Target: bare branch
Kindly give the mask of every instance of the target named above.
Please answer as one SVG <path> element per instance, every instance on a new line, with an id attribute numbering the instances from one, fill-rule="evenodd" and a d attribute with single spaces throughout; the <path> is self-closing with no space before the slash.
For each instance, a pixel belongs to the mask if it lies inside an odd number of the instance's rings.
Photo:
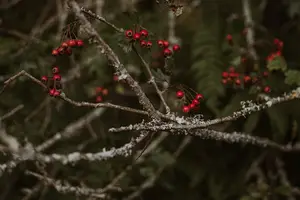
<path id="1" fill-rule="evenodd" d="M 173 161 L 172 163 L 168 163 L 161 166 L 160 167 L 156 172 L 155 174 L 151 176 L 147 179 L 139 186 L 138 190 L 129 195 L 126 199 L 126 200 L 130 200 L 134 199 L 139 196 L 147 189 L 152 187 L 155 183 L 164 170 L 171 165 L 175 163 Z M 191 141 L 192 137 L 191 136 L 187 136 L 181 143 L 177 149 L 173 154 L 174 160 L 179 156 Z"/>
<path id="2" fill-rule="evenodd" d="M 146 123 L 142 123 L 118 128 L 112 128 L 108 131 L 115 132 L 125 131 L 140 130 L 158 131 L 169 130 L 187 130 L 205 128 L 214 125 L 226 122 L 233 121 L 239 118 L 244 117 L 251 114 L 271 107 L 277 104 L 296 99 L 300 99 L 300 87 L 280 97 L 276 97 L 272 98 L 265 102 L 260 104 L 252 103 L 251 101 L 247 102 L 250 105 L 243 105 L 242 109 L 233 113 L 232 115 L 224 117 L 211 120 L 204 121 L 197 118 L 183 119 L 189 122 L 189 124 L 182 124 L 182 118 L 177 117 L 176 119 L 177 123 L 162 123 L 160 124 L 155 121 L 150 122 Z"/>
<path id="3" fill-rule="evenodd" d="M 66 183 L 64 180 L 65 184 L 62 183 L 62 181 L 57 181 L 34 172 L 27 171 L 26 174 L 29 175 L 33 176 L 44 182 L 48 185 L 50 185 L 54 187 L 57 191 L 64 194 L 71 193 L 75 194 L 79 196 L 89 196 L 94 197 L 99 199 L 103 199 L 105 198 L 105 194 L 102 194 L 102 189 L 95 189 L 84 187 L 76 187 Z"/>
<path id="4" fill-rule="evenodd" d="M 100 50 L 100 52 L 105 54 L 108 59 L 111 63 L 115 70 L 119 75 L 119 80 L 125 79 L 129 85 L 135 92 L 139 99 L 139 103 L 143 106 L 145 110 L 149 113 L 150 117 L 158 119 L 160 118 L 150 101 L 142 90 L 138 83 L 136 82 L 121 63 L 118 57 L 110 47 L 100 36 L 96 31 L 91 25 L 91 24 L 81 12 L 81 11 L 78 5 L 74 0 L 70 0 L 69 5 L 72 9 L 75 14 L 80 20 L 82 23 L 84 27 L 84 29 L 87 33 L 95 38 L 99 44 L 98 47 Z"/>
<path id="5" fill-rule="evenodd" d="M 140 110 L 122 106 L 117 105 L 109 103 L 97 103 L 81 102 L 77 102 L 65 96 L 67 95 L 61 93 L 60 98 L 71 104 L 75 106 L 82 107 L 93 107 L 95 108 L 100 107 L 113 108 L 130 112 L 146 115 L 150 114 L 149 113 L 145 111 Z M 34 82 L 41 86 L 45 89 L 47 90 L 47 86 L 44 84 L 39 80 L 28 73 L 24 70 L 21 71 L 14 75 L 4 82 L 4 86 L 0 93 L 0 94 L 3 93 L 7 86 L 10 84 L 19 77 L 21 76 L 25 76 L 32 80 Z M 158 112 L 156 113 L 158 116 L 162 116 L 163 115 L 158 113 Z"/>
<path id="6" fill-rule="evenodd" d="M 80 9 L 83 13 L 87 14 L 92 17 L 104 23 L 112 28 L 116 31 L 122 33 L 124 32 L 124 30 L 115 26 L 115 25 L 106 20 L 106 19 L 98 14 L 94 13 L 90 10 L 86 9 L 82 7 Z"/>
<path id="7" fill-rule="evenodd" d="M 21 104 L 19 105 L 13 109 L 9 112 L 5 114 L 1 117 L 0 116 L 0 121 L 2 121 L 10 117 L 16 113 L 17 112 L 24 108 L 24 106 L 25 105 Z"/>
<path id="8" fill-rule="evenodd" d="M 254 60 L 256 62 L 258 61 L 258 57 L 254 47 L 255 41 L 255 33 L 253 27 L 253 21 L 252 17 L 251 8 L 249 0 L 242 0 L 244 17 L 245 17 L 245 21 L 244 23 L 247 28 L 246 38 L 248 46 L 248 50 L 251 56 Z"/>

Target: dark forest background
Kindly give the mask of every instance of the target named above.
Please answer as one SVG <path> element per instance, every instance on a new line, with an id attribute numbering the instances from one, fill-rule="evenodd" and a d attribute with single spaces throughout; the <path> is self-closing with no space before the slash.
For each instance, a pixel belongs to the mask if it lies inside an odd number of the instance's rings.
<path id="1" fill-rule="evenodd" d="M 138 196 L 131 199 L 214 200 L 270 200 L 299 199 L 300 178 L 299 173 L 300 164 L 299 153 L 284 153 L 248 145 L 230 144 L 193 137 L 188 139 L 184 148 L 180 153 L 176 153 L 186 136 L 166 135 L 153 151 L 143 156 L 141 161 L 132 167 L 122 179 L 115 184 L 115 189 L 108 191 L 107 199 L 124 199 L 139 190 Z M 202 94 L 204 99 L 198 112 L 208 119 L 229 115 L 241 107 L 240 102 L 247 100 L 256 100 L 259 94 L 247 89 L 232 88 L 222 84 L 222 72 L 232 65 L 240 66 L 239 61 L 243 55 L 233 50 L 226 39 L 226 35 L 232 35 L 235 46 L 247 48 L 247 43 L 242 33 L 245 28 L 241 0 L 202 0 L 199 5 L 194 1 L 176 2 L 184 7 L 183 14 L 176 18 L 175 34 L 182 49 L 176 54 L 171 68 L 172 74 L 170 80 L 171 85 L 184 85 Z M 9 86 L 0 97 L 0 117 L 19 105 L 23 105 L 22 109 L 12 116 L 2 121 L 1 125 L 9 135 L 14 136 L 22 145 L 29 141 L 36 146 L 80 119 L 84 118 L 94 112 L 93 120 L 89 120 L 76 130 L 76 136 L 59 142 L 47 149 L 44 153 L 95 152 L 105 148 L 118 147 L 129 141 L 135 132 L 109 133 L 109 128 L 140 122 L 144 116 L 108 108 L 98 108 L 97 112 L 90 108 L 76 107 L 56 98 L 50 98 L 43 89 L 26 78 L 21 78 Z M 25 70 L 37 78 L 50 74 L 53 62 L 51 51 L 60 44 L 64 28 L 76 19 L 64 9 L 64 3 L 58 0 L 22 0 L 20 1 L 0 1 L 0 81 L 3 82 L 18 71 Z M 251 10 L 253 18 L 257 53 L 260 59 L 259 70 L 270 70 L 267 82 L 271 89 L 269 96 L 277 96 L 296 88 L 300 83 L 300 20 L 300 1 L 290 0 L 250 0 Z M 96 102 L 95 88 L 100 87 L 107 88 L 109 92 L 103 101 L 126 106 L 140 108 L 136 97 L 127 85 L 113 80 L 114 72 L 107 62 L 105 57 L 98 54 L 95 48 L 76 26 L 72 32 L 86 43 L 82 49 L 74 51 L 71 57 L 61 59 L 58 63 L 64 80 L 63 91 L 69 97 L 77 101 Z M 281 144 L 296 145 L 299 139 L 300 107 L 299 100 L 287 102 L 238 120 L 214 127 L 229 132 L 238 131 L 257 136 L 267 137 Z M 133 3 L 129 1 L 105 0 L 103 8 L 99 4 L 100 0 L 78 2 L 83 6 L 104 16 L 107 20 L 124 29 L 130 29 L 138 23 L 161 38 L 168 38 L 169 28 L 168 6 L 162 4 L 158 5 L 155 1 L 140 0 Z M 65 180 L 74 185 L 84 185 L 94 188 L 103 188 L 134 161 L 134 155 L 126 158 L 118 157 L 102 162 L 80 162 L 74 165 L 65 165 L 54 163 L 44 167 L 51 177 L 58 180 Z M 28 161 L 20 164 L 9 173 L 5 172 L 0 180 L 0 199 L 29 199 L 34 200 L 59 199 L 85 199 L 85 197 L 76 197 L 71 194 L 62 194 L 33 177 L 24 174 L 25 169 L 38 171 L 36 163 Z M 152 87 L 147 86 L 145 76 L 138 59 L 132 52 L 125 53 L 117 42 L 125 37 L 116 33 L 111 28 L 95 19 L 91 19 L 94 26 L 106 41 L 118 54 L 134 78 L 140 82 L 149 97 L 158 107 L 159 101 Z M 284 67 L 279 63 L 275 68 L 267 67 L 265 59 L 270 52 L 270 45 L 276 37 L 283 42 L 282 56 L 285 61 Z M 168 103 L 173 111 L 182 113 L 175 95 L 177 87 L 170 87 L 167 91 Z M 153 70 L 159 78 L 164 79 L 163 70 L 153 65 Z M 146 60 L 153 62 L 155 50 L 150 53 L 143 53 Z M 135 150 L 141 150 L 148 142 L 144 141 Z M 0 160 L 4 163 L 11 156 L 3 155 Z M 151 141 L 158 141 L 160 133 L 157 133 Z M 148 183 L 147 187 L 141 189 L 144 183 Z"/>

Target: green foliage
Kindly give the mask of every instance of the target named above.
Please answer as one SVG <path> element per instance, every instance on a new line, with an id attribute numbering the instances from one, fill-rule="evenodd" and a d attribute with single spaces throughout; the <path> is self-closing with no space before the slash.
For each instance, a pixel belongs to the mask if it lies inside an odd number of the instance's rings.
<path id="1" fill-rule="evenodd" d="M 261 113 L 259 112 L 255 113 L 254 113 L 249 116 L 246 121 L 244 125 L 244 131 L 247 133 L 252 133 L 252 131 L 256 128 L 261 116 Z"/>
<path id="2" fill-rule="evenodd" d="M 246 100 L 248 96 L 247 93 L 238 93 L 232 97 L 230 101 L 223 109 L 221 113 L 221 116 L 226 116 L 230 115 L 234 112 L 240 110 L 242 107 L 240 103 L 242 101 Z"/>
<path id="3" fill-rule="evenodd" d="M 174 163 L 175 161 L 174 157 L 170 154 L 170 152 L 165 151 L 161 151 L 160 153 L 152 155 L 151 159 L 153 163 L 154 163 L 159 166 L 161 166 L 170 165 Z"/>
<path id="4" fill-rule="evenodd" d="M 269 71 L 274 71 L 278 70 L 283 71 L 283 72 L 287 70 L 287 64 L 285 60 L 282 56 L 276 56 L 276 57 L 267 63 L 267 67 Z"/>
<path id="5" fill-rule="evenodd" d="M 206 98 L 208 107 L 217 114 L 219 111 L 217 108 L 219 104 L 219 97 L 225 94 L 225 91 L 220 79 L 222 71 L 221 69 L 224 64 L 222 61 L 222 52 L 220 52 L 220 45 L 216 39 L 216 34 L 214 33 L 215 29 L 210 29 L 204 26 L 201 31 L 200 29 L 194 37 L 193 44 L 193 54 L 192 52 L 193 63 L 191 67 L 193 74 L 194 79 L 198 81 L 196 86 L 198 91 L 201 91 Z"/>
<path id="6" fill-rule="evenodd" d="M 275 193 L 288 197 L 291 197 L 291 192 L 292 192 L 290 187 L 288 186 L 282 185 L 274 189 Z"/>
<path id="7" fill-rule="evenodd" d="M 272 137 L 277 141 L 282 141 L 289 127 L 289 119 L 286 111 L 286 107 L 281 105 L 280 105 L 269 108 L 267 111 L 266 111 L 270 120 L 270 122 L 272 129 L 272 133 L 273 133 Z"/>
<path id="8" fill-rule="evenodd" d="M 300 84 L 300 71 L 296 70 L 289 70 L 285 72 L 285 83 L 289 85 L 295 85 L 299 86 Z"/>

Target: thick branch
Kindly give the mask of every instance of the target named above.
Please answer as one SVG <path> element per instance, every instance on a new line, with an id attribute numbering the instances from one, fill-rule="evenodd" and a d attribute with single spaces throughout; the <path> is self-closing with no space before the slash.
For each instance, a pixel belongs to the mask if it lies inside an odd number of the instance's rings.
<path id="1" fill-rule="evenodd" d="M 153 122 L 143 123 L 117 128 L 111 128 L 109 131 L 113 132 L 128 131 L 138 130 L 137 131 L 143 130 L 154 131 L 181 130 L 187 130 L 205 128 L 214 125 L 230 121 L 233 121 L 239 118 L 244 117 L 251 114 L 271 107 L 277 104 L 281 103 L 295 99 L 300 99 L 300 87 L 291 92 L 280 97 L 275 97 L 270 99 L 264 103 L 260 104 L 256 104 L 252 103 L 251 105 L 245 106 L 239 111 L 234 112 L 232 115 L 224 117 L 206 121 L 197 119 L 198 118 L 191 119 L 189 124 L 183 123 L 185 124 L 180 124 L 181 118 L 177 117 L 176 119 L 177 123 L 158 123 L 154 121 Z"/>

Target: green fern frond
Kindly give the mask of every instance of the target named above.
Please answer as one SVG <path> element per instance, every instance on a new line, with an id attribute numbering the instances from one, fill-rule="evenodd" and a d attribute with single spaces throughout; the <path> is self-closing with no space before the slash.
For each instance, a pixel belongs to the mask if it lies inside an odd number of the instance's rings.
<path id="1" fill-rule="evenodd" d="M 196 34 L 194 40 L 194 44 L 192 56 L 193 62 L 191 69 L 194 77 L 193 78 L 197 80 L 197 90 L 201 92 L 206 97 L 207 101 L 207 105 L 211 110 L 217 114 L 219 112 L 217 108 L 219 103 L 217 98 L 225 94 L 225 89 L 221 83 L 221 79 L 222 67 L 224 64 L 222 61 L 222 53 L 219 47 L 218 41 L 215 34 L 212 34 L 212 30 L 207 30 L 203 30 Z"/>

